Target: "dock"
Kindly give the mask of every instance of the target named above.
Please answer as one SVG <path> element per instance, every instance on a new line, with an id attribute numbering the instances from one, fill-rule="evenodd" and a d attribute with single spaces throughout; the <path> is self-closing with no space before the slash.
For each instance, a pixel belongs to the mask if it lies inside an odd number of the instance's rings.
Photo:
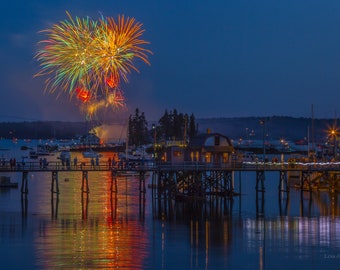
<path id="1" fill-rule="evenodd" d="M 88 172 L 101 172 L 105 171 L 111 173 L 111 191 L 116 192 L 116 183 L 118 176 L 127 175 L 133 175 L 139 178 L 140 183 L 139 188 L 142 193 L 146 192 L 145 176 L 152 173 L 152 182 L 149 186 L 157 190 L 158 194 L 164 197 L 176 197 L 180 196 L 203 197 L 210 195 L 214 195 L 231 197 L 237 195 L 234 189 L 235 172 L 255 172 L 256 176 L 255 181 L 255 191 L 265 191 L 265 174 L 268 172 L 278 172 L 278 190 L 288 192 L 292 182 L 295 188 L 300 188 L 301 190 L 326 189 L 333 191 L 340 191 L 340 163 L 298 163 L 294 164 L 282 163 L 242 163 L 226 164 L 184 163 L 177 164 L 161 163 L 140 164 L 134 167 L 114 166 L 106 162 L 102 162 L 95 166 L 90 164 L 82 163 L 75 165 L 64 165 L 60 162 L 50 162 L 43 166 L 38 162 L 27 162 L 24 164 L 18 164 L 14 167 L 9 164 L 3 164 L 0 167 L 0 173 L 22 173 L 21 190 L 22 193 L 28 193 L 28 174 L 31 172 L 37 173 L 42 172 L 47 172 L 51 173 L 51 192 L 55 193 L 59 193 L 58 176 L 58 172 L 80 172 L 82 179 L 82 184 L 81 188 L 82 192 L 90 192 Z"/>

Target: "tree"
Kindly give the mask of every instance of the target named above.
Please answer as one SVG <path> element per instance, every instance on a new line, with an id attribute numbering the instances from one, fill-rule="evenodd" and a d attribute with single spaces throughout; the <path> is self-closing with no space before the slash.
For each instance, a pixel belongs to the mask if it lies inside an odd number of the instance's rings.
<path id="1" fill-rule="evenodd" d="M 170 138 L 178 140 L 187 140 L 189 136 L 190 139 L 197 134 L 197 130 L 195 122 L 195 118 L 192 113 L 189 120 L 188 114 L 179 113 L 175 108 L 172 112 L 171 110 L 169 114 L 167 109 L 164 114 L 159 121 L 159 126 L 157 130 L 166 138 Z"/>
<path id="2" fill-rule="evenodd" d="M 172 123 L 171 116 L 168 112 L 166 109 L 164 115 L 160 118 L 159 122 L 159 126 L 157 134 L 159 135 L 157 136 L 162 136 L 167 137 L 167 138 L 172 136 Z"/>
<path id="3" fill-rule="evenodd" d="M 189 126 L 188 131 L 189 138 L 192 138 L 197 135 L 198 129 L 198 128 L 195 122 L 195 117 L 192 113 L 190 116 L 189 122 Z"/>
<path id="4" fill-rule="evenodd" d="M 140 114 L 140 112 L 138 108 L 135 111 L 135 112 L 134 116 L 130 115 L 129 117 L 128 132 L 129 136 L 128 137 L 128 144 L 131 145 L 142 145 L 148 143 L 149 139 L 148 132 L 148 126 L 144 112 Z"/>

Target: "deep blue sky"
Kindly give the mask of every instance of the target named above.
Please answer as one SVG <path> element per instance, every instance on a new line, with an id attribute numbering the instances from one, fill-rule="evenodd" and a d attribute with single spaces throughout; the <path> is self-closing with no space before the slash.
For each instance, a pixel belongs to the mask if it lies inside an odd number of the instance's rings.
<path id="1" fill-rule="evenodd" d="M 143 24 L 146 31 L 143 38 L 151 42 L 148 48 L 152 50 L 154 54 L 150 56 L 151 66 L 139 63 L 140 74 L 132 73 L 129 78 L 130 82 L 122 85 L 130 112 L 137 107 L 146 114 L 147 119 L 152 120 L 159 119 L 166 109 L 171 110 L 175 108 L 180 112 L 194 114 L 197 118 L 247 116 L 261 116 L 284 115 L 298 117 L 310 117 L 313 103 L 315 118 L 332 118 L 340 109 L 340 0 L 211 0 L 176 0 L 166 1 L 136 0 L 105 1 L 71 0 L 54 1 L 38 0 L 6 0 L 1 2 L 1 30 L 0 51 L 1 67 L 0 78 L 1 82 L 0 121 L 41 120 L 83 120 L 83 116 L 71 101 L 48 94 L 44 94 L 44 79 L 32 77 L 38 70 L 38 64 L 33 58 L 38 48 L 36 43 L 45 37 L 38 32 L 66 18 L 66 9 L 74 16 L 89 16 L 96 20 L 101 14 L 107 17 L 115 17 L 119 14 L 134 17 Z M 110 117 L 120 118 L 120 114 L 115 114 Z"/>

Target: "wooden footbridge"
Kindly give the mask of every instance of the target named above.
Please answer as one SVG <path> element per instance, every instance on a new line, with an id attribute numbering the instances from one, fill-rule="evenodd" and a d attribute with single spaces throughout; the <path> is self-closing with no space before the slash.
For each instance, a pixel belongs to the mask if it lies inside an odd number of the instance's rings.
<path id="1" fill-rule="evenodd" d="M 59 162 L 49 162 L 49 164 L 42 164 L 38 162 L 27 162 L 24 164 L 19 163 L 14 166 L 6 163 L 0 165 L 0 175 L 3 173 L 22 173 L 21 190 L 22 193 L 28 193 L 28 174 L 31 172 L 37 173 L 42 172 L 51 172 L 51 193 L 59 193 L 59 181 L 58 176 L 60 172 L 80 172 L 82 176 L 81 192 L 90 192 L 89 181 L 89 172 L 101 172 L 105 171 L 111 173 L 111 192 L 117 192 L 117 182 L 122 175 L 133 175 L 139 178 L 139 189 L 141 193 L 146 193 L 146 185 L 145 181 L 146 175 L 152 173 L 152 181 L 151 186 L 157 193 L 159 197 L 183 197 L 187 196 L 194 197 L 204 197 L 208 195 L 231 197 L 237 194 L 234 190 L 234 172 L 256 172 L 255 187 L 256 191 L 265 191 L 265 176 L 266 172 L 278 172 L 278 191 L 288 192 L 292 182 L 294 181 L 296 187 L 302 190 L 327 189 L 334 191 L 340 191 L 340 163 L 331 163 L 323 164 L 315 163 L 301 164 L 267 163 L 251 163 L 220 165 L 214 164 L 194 163 L 172 164 L 165 163 L 149 164 L 142 164 L 134 167 L 112 166 L 106 162 L 100 163 L 96 165 L 81 163 L 77 165 L 63 165 Z"/>

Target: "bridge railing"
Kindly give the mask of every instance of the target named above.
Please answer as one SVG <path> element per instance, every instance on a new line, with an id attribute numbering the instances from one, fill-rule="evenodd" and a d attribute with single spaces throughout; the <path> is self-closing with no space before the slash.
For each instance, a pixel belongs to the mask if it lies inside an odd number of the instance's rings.
<path id="1" fill-rule="evenodd" d="M 110 164 L 106 162 L 93 163 L 89 162 L 67 163 L 64 163 L 60 161 L 52 162 L 48 162 L 30 161 L 28 162 L 16 162 L 15 164 L 8 162 L 4 162 L 0 163 L 0 172 L 3 171 L 45 171 L 43 170 L 49 171 L 53 170 L 60 171 L 64 170 L 71 171 L 79 171 L 83 170 L 94 171 L 98 170 L 99 171 L 122 170 L 126 171 L 129 170 L 150 170 L 154 169 L 154 164 L 150 163 L 140 163 L 134 164 L 132 163 L 128 164 L 124 163 Z"/>
<path id="2" fill-rule="evenodd" d="M 63 163 L 60 161 L 44 163 L 38 161 L 18 162 L 16 164 L 12 164 L 8 161 L 0 163 L 0 171 L 40 171 L 49 170 L 47 171 L 55 170 L 59 171 L 63 170 L 74 171 L 86 170 L 93 171 L 97 170 L 99 171 L 122 170 L 124 171 L 131 170 L 137 171 L 142 170 L 148 170 L 152 171 L 161 170 L 241 170 L 247 171 L 260 170 L 276 171 L 283 170 L 309 170 L 313 171 L 330 170 L 340 171 L 340 162 L 314 163 L 305 163 L 297 162 L 293 163 L 289 162 L 278 162 L 274 163 L 270 162 L 260 162 L 226 163 L 219 164 L 199 162 L 183 162 L 179 163 L 163 162 L 148 162 L 132 163 L 128 164 L 124 163 L 118 163 L 113 165 L 103 161 L 93 165 L 91 162 L 80 162 L 76 164 L 72 163 Z"/>

